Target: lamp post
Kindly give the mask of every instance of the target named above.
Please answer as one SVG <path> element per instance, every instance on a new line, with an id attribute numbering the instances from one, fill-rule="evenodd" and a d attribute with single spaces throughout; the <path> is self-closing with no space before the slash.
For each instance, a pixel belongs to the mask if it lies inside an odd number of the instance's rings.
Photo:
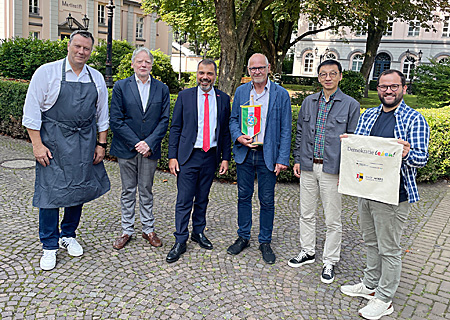
<path id="1" fill-rule="evenodd" d="M 79 22 L 75 23 L 77 24 L 77 29 L 80 30 L 88 30 L 89 24 L 90 19 L 88 18 L 86 14 L 85 14 L 83 18 L 82 17 L 83 25 L 82 24 L 81 26 Z M 73 26 L 75 20 L 76 19 L 72 17 L 71 13 L 69 13 L 67 18 L 66 19 L 67 24 L 70 30 L 74 29 Z"/>
<path id="2" fill-rule="evenodd" d="M 324 53 L 320 55 L 320 63 L 322 62 L 323 58 L 326 58 L 329 52 L 329 48 L 327 47 L 324 52 Z"/>
<path id="3" fill-rule="evenodd" d="M 416 59 L 413 57 L 412 57 L 409 49 L 407 49 L 405 53 L 406 57 L 405 61 L 406 60 L 410 64 L 409 71 L 409 83 L 408 94 L 412 94 L 412 88 L 414 73 L 414 71 L 416 67 Z M 422 50 L 419 50 L 418 54 L 417 55 L 417 66 L 419 65 L 423 54 Z"/>
<path id="4" fill-rule="evenodd" d="M 113 11 L 115 7 L 113 3 L 113 0 L 109 0 L 109 4 L 105 7 L 108 9 L 108 21 L 107 42 L 107 52 L 106 61 L 105 66 L 106 64 L 105 77 L 105 82 L 108 88 L 112 88 L 113 86 L 112 73 L 112 32 L 113 16 L 114 12 Z"/>
<path id="5" fill-rule="evenodd" d="M 204 40 L 203 45 L 204 50 L 203 59 L 205 59 L 208 51 L 210 50 L 210 47 L 206 40 Z"/>
<path id="6" fill-rule="evenodd" d="M 179 74 L 178 79 L 180 82 L 181 78 L 181 67 L 182 59 L 181 54 L 182 56 L 181 48 L 182 44 L 186 43 L 187 41 L 187 32 L 184 32 L 181 36 L 178 30 L 174 32 L 175 39 L 175 43 L 176 41 L 179 45 Z"/>

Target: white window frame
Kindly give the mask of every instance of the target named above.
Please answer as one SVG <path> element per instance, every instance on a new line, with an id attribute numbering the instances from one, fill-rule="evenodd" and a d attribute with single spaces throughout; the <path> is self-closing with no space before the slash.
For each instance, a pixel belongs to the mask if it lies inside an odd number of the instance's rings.
<path id="1" fill-rule="evenodd" d="M 106 23 L 105 8 L 106 8 L 105 4 L 99 3 L 98 6 L 98 24 L 101 25 L 105 25 Z"/>
<path id="2" fill-rule="evenodd" d="M 420 32 L 420 24 L 418 19 L 416 17 L 415 19 L 409 22 L 408 32 L 408 36 L 413 37 L 419 36 Z"/>
<path id="3" fill-rule="evenodd" d="M 384 34 L 382 35 L 385 36 L 392 36 L 393 32 L 393 24 L 394 20 L 391 18 L 389 18 L 387 22 L 387 28 Z"/>
<path id="4" fill-rule="evenodd" d="M 362 66 L 364 60 L 364 56 L 362 54 L 358 53 L 359 54 L 355 54 L 352 59 L 352 65 L 351 70 L 354 71 L 359 72 Z"/>
<path id="5" fill-rule="evenodd" d="M 142 39 L 143 37 L 144 18 L 143 16 L 142 16 L 137 16 L 136 19 L 136 38 Z"/>
<path id="6" fill-rule="evenodd" d="M 29 13 L 37 15 L 39 15 L 39 0 L 29 0 Z"/>
<path id="7" fill-rule="evenodd" d="M 313 23 L 314 22 L 309 22 L 308 25 L 308 31 L 314 31 L 318 29 L 318 25 Z"/>
<path id="8" fill-rule="evenodd" d="M 450 37 L 450 16 L 448 15 L 444 17 L 443 26 L 442 38 L 443 37 Z"/>
<path id="9" fill-rule="evenodd" d="M 418 59 L 414 56 L 410 56 L 409 58 L 405 58 L 403 61 L 403 64 L 402 71 L 405 76 L 406 80 L 410 80 L 412 71 L 415 69 L 415 64 L 417 60 Z"/>
<path id="10" fill-rule="evenodd" d="M 304 56 L 304 69 L 303 69 L 305 74 L 312 74 L 313 72 L 314 58 L 314 54 L 311 52 L 307 52 Z"/>

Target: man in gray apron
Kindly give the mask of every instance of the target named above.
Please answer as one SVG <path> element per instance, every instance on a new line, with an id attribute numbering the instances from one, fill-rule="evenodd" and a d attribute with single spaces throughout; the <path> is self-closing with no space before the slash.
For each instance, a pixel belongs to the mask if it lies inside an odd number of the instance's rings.
<path id="1" fill-rule="evenodd" d="M 50 270 L 55 267 L 57 250 L 59 247 L 68 249 L 68 255 L 79 256 L 83 255 L 83 249 L 75 239 L 83 204 L 99 197 L 109 190 L 110 184 L 102 161 L 105 154 L 107 132 L 109 124 L 108 107 L 108 95 L 103 76 L 97 71 L 87 66 L 86 62 L 90 56 L 94 42 L 92 34 L 88 31 L 78 30 L 71 34 L 68 46 L 68 54 L 66 58 L 42 66 L 36 70 L 30 83 L 24 107 L 23 124 L 27 129 L 33 146 L 33 152 L 37 161 L 36 167 L 35 191 L 32 205 L 39 208 L 39 236 L 43 246 L 43 255 L 40 261 L 40 267 L 44 270 Z M 59 207 L 64 207 L 64 217 L 59 231 Z"/>

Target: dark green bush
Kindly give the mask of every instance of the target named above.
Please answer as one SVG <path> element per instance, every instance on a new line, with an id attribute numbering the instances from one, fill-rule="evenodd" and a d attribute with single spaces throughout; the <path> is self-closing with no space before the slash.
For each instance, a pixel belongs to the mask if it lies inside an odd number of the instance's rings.
<path id="1" fill-rule="evenodd" d="M 43 64 L 64 58 L 67 54 L 67 47 L 68 39 L 55 41 L 34 39 L 30 37 L 31 38 L 13 38 L 4 40 L 0 40 L 0 76 L 8 78 L 21 79 L 30 80 L 36 69 Z"/>
<path id="2" fill-rule="evenodd" d="M 431 64 L 421 64 L 416 70 L 413 88 L 418 97 L 418 102 L 430 106 L 439 108 L 446 106 L 450 106 L 450 64 L 446 63 L 439 63 L 431 59 Z"/>
<path id="3" fill-rule="evenodd" d="M 430 126 L 431 132 L 429 151 L 430 154 L 428 164 L 423 168 L 419 169 L 417 179 L 419 181 L 425 182 L 426 181 L 433 182 L 441 178 L 450 178 L 450 106 L 438 109 L 421 109 L 419 110 L 425 117 Z M 9 135 L 16 138 L 28 138 L 26 131 L 21 125 L 22 117 L 22 111 L 28 85 L 28 83 L 13 81 L 0 80 L 0 133 Z M 295 143 L 296 126 L 297 122 L 299 107 L 294 105 L 292 113 L 292 139 L 291 144 L 290 167 L 287 171 L 283 171 L 279 176 L 278 181 L 283 182 L 298 182 L 298 180 L 293 174 L 294 158 L 292 153 Z M 162 143 L 162 156 L 158 166 L 161 169 L 168 170 L 168 161 L 167 157 L 169 129 Z M 217 175 L 218 178 L 236 181 L 236 165 L 232 159 L 229 166 L 229 172 L 224 176 Z M 170 101 L 171 116 L 177 95 L 171 95 Z M 109 131 L 108 138 L 109 146 L 113 135 Z M 111 97 L 111 89 L 109 92 Z"/>
<path id="4" fill-rule="evenodd" d="M 339 84 L 340 89 L 346 94 L 352 97 L 357 100 L 363 98 L 364 91 L 365 87 L 365 82 L 364 78 L 361 73 L 354 71 L 348 70 L 344 70 L 342 74 L 342 79 Z"/>

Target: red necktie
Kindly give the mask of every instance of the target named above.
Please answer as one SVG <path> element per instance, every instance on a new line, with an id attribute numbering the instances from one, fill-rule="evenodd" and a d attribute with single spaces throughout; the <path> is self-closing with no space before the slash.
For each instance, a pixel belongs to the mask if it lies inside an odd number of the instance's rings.
<path id="1" fill-rule="evenodd" d="M 210 138 L 209 119 L 209 109 L 208 92 L 203 95 L 205 96 L 204 111 L 204 117 L 203 136 L 203 145 L 202 149 L 206 152 L 210 149 Z"/>

